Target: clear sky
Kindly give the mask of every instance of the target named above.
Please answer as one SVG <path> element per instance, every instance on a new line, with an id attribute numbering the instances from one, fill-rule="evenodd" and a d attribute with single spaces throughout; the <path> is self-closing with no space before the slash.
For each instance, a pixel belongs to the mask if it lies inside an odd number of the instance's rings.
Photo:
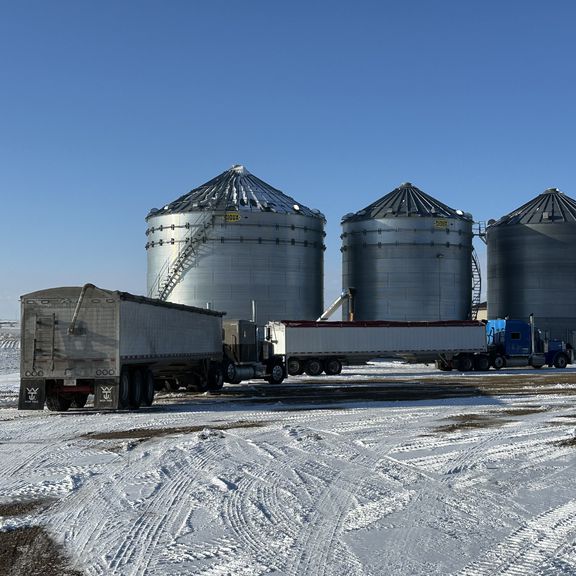
<path id="1" fill-rule="evenodd" d="M 238 163 L 307 206 L 321 210 L 327 216 L 326 304 L 340 292 L 340 218 L 373 202 L 406 180 L 454 208 L 471 212 L 477 221 L 500 217 L 552 186 L 576 198 L 575 138 L 576 130 L 576 2 L 569 0 L 403 0 L 330 1 L 326 0 L 0 0 L 0 185 L 2 225 L 0 248 L 0 318 L 17 318 L 20 294 L 46 287 L 89 283 L 144 294 L 146 289 L 145 215 Z"/>

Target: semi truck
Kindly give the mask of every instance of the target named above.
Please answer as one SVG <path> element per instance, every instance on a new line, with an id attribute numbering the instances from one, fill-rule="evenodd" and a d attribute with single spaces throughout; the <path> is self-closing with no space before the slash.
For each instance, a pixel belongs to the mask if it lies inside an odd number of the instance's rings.
<path id="1" fill-rule="evenodd" d="M 98 409 L 133 409 L 152 405 L 156 391 L 163 389 L 174 391 L 183 387 L 195 391 L 216 391 L 223 386 L 224 369 L 228 381 L 237 382 L 250 378 L 262 378 L 277 384 L 284 379 L 284 370 L 277 359 L 268 359 L 269 348 L 256 340 L 256 327 L 252 322 L 236 321 L 223 321 L 224 313 L 137 296 L 125 292 L 106 290 L 87 283 L 84 287 L 64 287 L 41 290 L 21 296 L 21 378 L 19 409 L 44 409 L 63 411 L 84 406 L 90 394 L 94 394 L 94 407 Z"/>
<path id="2" fill-rule="evenodd" d="M 311 376 L 340 374 L 343 365 L 381 357 L 397 357 L 413 362 L 435 362 L 437 368 L 444 371 L 455 369 L 462 372 L 474 370 L 479 371 L 509 367 L 529 367 L 540 368 L 545 365 L 563 368 L 574 361 L 572 348 L 563 341 L 545 339 L 535 327 L 533 316 L 529 323 L 519 320 L 493 320 L 486 323 L 474 321 L 420 322 L 296 322 L 292 321 L 270 322 L 267 326 L 267 339 L 273 347 L 273 354 L 284 362 L 288 374 L 295 375 L 306 373 Z"/>

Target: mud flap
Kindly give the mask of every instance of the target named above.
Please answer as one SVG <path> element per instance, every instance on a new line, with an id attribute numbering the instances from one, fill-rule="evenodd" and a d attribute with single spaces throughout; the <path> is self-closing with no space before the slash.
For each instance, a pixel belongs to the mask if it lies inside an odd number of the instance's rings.
<path id="1" fill-rule="evenodd" d="M 43 410 L 46 398 L 46 389 L 45 380 L 21 380 L 18 410 Z"/>
<path id="2" fill-rule="evenodd" d="M 113 381 L 100 381 L 95 383 L 94 388 L 94 407 L 97 409 L 118 409 L 118 389 L 119 391 L 118 383 Z"/>

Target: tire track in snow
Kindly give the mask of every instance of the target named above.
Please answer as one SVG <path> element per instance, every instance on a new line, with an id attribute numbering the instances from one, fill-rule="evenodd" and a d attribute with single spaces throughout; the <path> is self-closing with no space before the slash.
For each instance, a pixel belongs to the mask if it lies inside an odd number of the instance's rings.
<path id="1" fill-rule="evenodd" d="M 145 572 L 152 563 L 156 563 L 160 539 L 164 533 L 180 513 L 180 506 L 200 472 L 204 474 L 214 468 L 221 459 L 225 459 L 230 454 L 222 442 L 208 442 L 201 445 L 205 450 L 192 452 L 174 448 L 181 451 L 183 457 L 171 461 L 163 470 L 163 479 L 153 494 L 153 498 L 147 498 L 143 506 L 138 508 L 139 517 L 132 523 L 124 541 L 118 549 L 110 562 L 110 568 L 120 574 L 125 574 L 125 568 L 129 565 L 135 568 L 138 574 Z M 133 470 L 127 469 L 128 474 L 132 476 Z"/>
<path id="2" fill-rule="evenodd" d="M 108 467 L 109 477 L 103 482 L 98 477 L 86 483 L 78 493 L 72 494 L 64 500 L 59 511 L 51 515 L 57 531 L 73 533 L 77 554 L 81 557 L 93 558 L 93 562 L 86 570 L 88 574 L 140 574 L 158 561 L 160 540 L 169 526 L 181 513 L 180 502 L 187 494 L 199 474 L 205 474 L 211 464 L 227 456 L 222 443 L 215 442 L 209 447 L 202 443 L 203 450 L 198 453 L 184 450 L 176 456 L 170 452 L 179 450 L 178 446 L 166 447 L 162 453 L 164 459 L 167 452 L 171 458 L 167 463 L 147 456 L 149 446 L 140 454 L 137 449 L 128 453 L 129 457 L 120 459 Z M 122 490 L 138 484 L 146 485 L 151 492 L 132 504 Z M 118 532 L 124 535 L 122 541 L 118 542 Z M 174 440 L 182 445 L 182 439 L 178 438 Z M 107 510 L 107 514 L 102 516 L 102 510 Z"/>
<path id="3" fill-rule="evenodd" d="M 533 576 L 538 573 L 540 568 L 555 557 L 557 553 L 565 547 L 567 543 L 572 543 L 576 535 L 576 499 L 556 508 L 551 510 L 528 521 L 494 549 L 488 552 L 483 560 L 473 562 L 457 574 L 461 576 L 505 576 L 509 575 L 518 576 Z"/>
<path id="4" fill-rule="evenodd" d="M 296 543 L 296 550 L 287 574 L 298 576 L 305 574 L 313 574 L 317 576 L 323 576 L 331 564 L 331 560 L 338 550 L 339 555 L 338 560 L 339 565 L 357 566 L 359 560 L 338 540 L 343 530 L 344 520 L 354 501 L 355 492 L 359 489 L 367 471 L 372 472 L 376 465 L 376 459 L 371 459 L 365 456 L 360 456 L 354 461 L 346 464 L 336 475 L 331 483 L 324 489 L 311 514 L 309 519 L 302 527 L 300 536 Z"/>
<path id="5" fill-rule="evenodd" d="M 283 553 L 296 539 L 300 526 L 294 506 L 298 501 L 297 495 L 293 489 L 296 485 L 295 481 L 298 477 L 296 470 L 306 464 L 307 454 L 300 450 L 295 450 L 289 446 L 273 446 L 265 442 L 259 445 L 254 439 L 246 440 L 237 436 L 234 452 L 236 458 L 241 462 L 251 462 L 241 465 L 242 476 L 234 490 L 230 491 L 224 502 L 224 517 L 240 543 L 260 565 L 265 566 L 269 570 L 278 570 L 284 563 Z M 261 462 L 254 462 L 254 452 L 263 452 L 274 456 Z"/>

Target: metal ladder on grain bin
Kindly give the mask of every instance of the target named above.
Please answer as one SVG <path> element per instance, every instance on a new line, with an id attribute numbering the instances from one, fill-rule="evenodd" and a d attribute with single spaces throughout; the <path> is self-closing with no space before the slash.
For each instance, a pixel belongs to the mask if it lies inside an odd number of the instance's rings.
<path id="1" fill-rule="evenodd" d="M 149 296 L 165 301 L 178 283 L 188 268 L 195 264 L 201 247 L 207 240 L 207 234 L 208 229 L 214 226 L 214 215 L 211 215 L 207 220 L 197 227 L 191 228 L 182 241 L 185 245 L 176 258 L 167 260 L 161 269 L 150 291 Z"/>

